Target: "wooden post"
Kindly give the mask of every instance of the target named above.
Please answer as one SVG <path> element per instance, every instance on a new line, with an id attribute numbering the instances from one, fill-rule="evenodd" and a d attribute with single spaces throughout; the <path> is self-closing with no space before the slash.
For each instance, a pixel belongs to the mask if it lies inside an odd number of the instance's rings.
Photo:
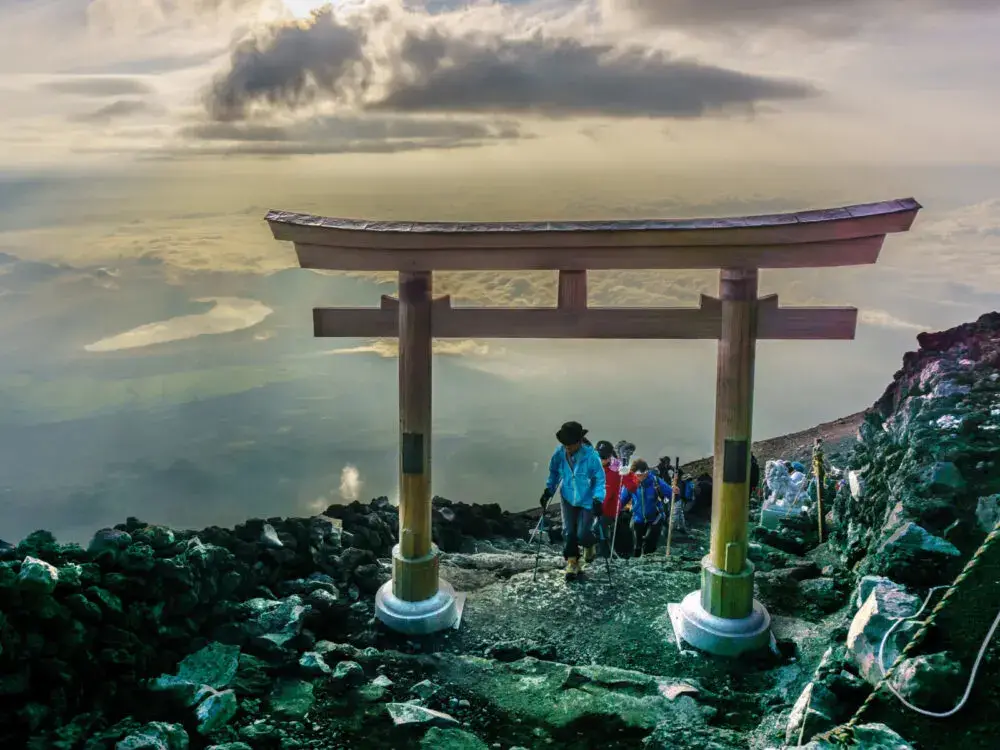
<path id="1" fill-rule="evenodd" d="M 438 555 L 431 539 L 431 495 L 432 349 L 432 272 L 399 272 L 399 369 L 400 471 L 399 542 L 398 554 L 393 556 L 393 595 L 406 602 L 425 601 L 438 592 Z"/>
<path id="2" fill-rule="evenodd" d="M 813 473 L 816 480 L 817 502 L 818 528 L 818 541 L 821 545 L 824 540 L 824 531 L 823 504 L 822 500 L 824 479 L 823 476 L 823 463 L 822 442 L 821 438 L 816 438 L 814 443 L 813 454 Z"/>
<path id="3" fill-rule="evenodd" d="M 587 272 L 583 270 L 574 270 L 570 271 L 560 270 L 558 277 L 558 308 L 564 310 L 585 310 L 587 306 Z"/>
<path id="4" fill-rule="evenodd" d="M 732 619 L 748 617 L 753 610 L 753 566 L 747 557 L 749 499 L 748 494 L 753 402 L 753 390 L 757 320 L 758 271 L 754 269 L 722 269 L 720 276 L 720 297 L 722 301 L 722 326 L 718 349 L 711 544 L 709 555 L 703 561 L 701 601 L 704 609 L 712 615 Z"/>

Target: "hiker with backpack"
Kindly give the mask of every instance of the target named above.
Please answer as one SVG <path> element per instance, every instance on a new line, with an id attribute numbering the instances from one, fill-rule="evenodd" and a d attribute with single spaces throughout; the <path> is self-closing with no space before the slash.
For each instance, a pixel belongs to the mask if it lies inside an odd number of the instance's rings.
<path id="1" fill-rule="evenodd" d="M 631 473 L 622 479 L 621 500 L 631 506 L 634 544 L 634 554 L 637 558 L 655 551 L 666 515 L 664 500 L 670 500 L 672 493 L 670 486 L 661 478 L 652 474 L 646 461 L 642 459 L 637 459 L 633 462 Z"/>
<path id="2" fill-rule="evenodd" d="M 563 424 L 556 434 L 559 444 L 549 461 L 549 476 L 540 500 L 543 514 L 558 488 L 560 492 L 564 543 L 564 558 L 567 563 L 565 573 L 567 580 L 575 579 L 580 573 L 580 547 L 589 547 L 594 544 L 592 525 L 596 510 L 600 513 L 606 496 L 604 468 L 596 450 L 585 438 L 587 431 L 577 422 L 571 421 Z"/>

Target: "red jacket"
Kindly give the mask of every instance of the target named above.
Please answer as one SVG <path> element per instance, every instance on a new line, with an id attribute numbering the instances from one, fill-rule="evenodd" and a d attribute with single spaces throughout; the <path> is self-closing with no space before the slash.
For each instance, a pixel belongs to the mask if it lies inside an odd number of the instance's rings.
<path id="1" fill-rule="evenodd" d="M 606 485 L 606 494 L 602 511 L 604 516 L 614 518 L 618 512 L 622 477 L 619 471 L 611 469 L 610 466 L 604 466 L 605 479 Z"/>

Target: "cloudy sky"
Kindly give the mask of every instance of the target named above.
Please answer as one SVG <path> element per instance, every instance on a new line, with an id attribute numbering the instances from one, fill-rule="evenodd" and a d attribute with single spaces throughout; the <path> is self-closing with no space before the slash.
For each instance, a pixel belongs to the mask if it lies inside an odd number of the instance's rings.
<path id="1" fill-rule="evenodd" d="M 116 377 L 145 361 L 214 363 L 244 331 L 239 357 L 259 351 L 240 383 L 276 379 L 289 330 L 309 332 L 312 304 L 353 304 L 392 292 L 393 278 L 329 280 L 329 294 L 300 299 L 280 274 L 296 265 L 291 247 L 274 241 L 262 219 L 269 208 L 362 218 L 472 220 L 721 216 L 805 209 L 914 196 L 925 206 L 910 234 L 890 237 L 876 267 L 764 273 L 761 293 L 778 292 L 784 304 L 856 305 L 862 310 L 858 342 L 761 346 L 755 424 L 770 435 L 863 408 L 877 397 L 920 330 L 948 328 L 1000 304 L 1000 102 L 994 81 L 1000 64 L 1000 3 L 995 0 L 504 0 L 0 0 L 0 257 L 31 264 L 0 278 L 0 300 L 25 368 L 55 361 L 46 337 L 57 319 L 88 326 L 59 373 L 96 361 Z M 524 396 L 510 435 L 567 418 L 596 379 L 621 381 L 623 368 L 637 375 L 633 389 L 622 387 L 622 420 L 646 414 L 645 400 L 668 398 L 710 409 L 711 344 L 652 344 L 633 362 L 634 350 L 612 344 L 457 342 L 439 349 L 474 373 L 501 378 Z M 712 273 L 594 273 L 591 301 L 611 305 L 691 304 L 718 285 Z M 467 304 L 549 304 L 554 298 L 555 274 L 442 274 L 436 288 Z M 315 367 L 344 374 L 347 361 L 382 361 L 391 380 L 393 342 L 296 342 L 296 357 L 313 346 Z M 65 286 L 12 298 L 18 273 L 53 279 L 73 268 L 100 285 L 100 297 L 69 295 Z M 448 423 L 453 436 L 482 431 L 475 378 L 461 380 L 469 402 Z M 585 382 L 546 414 L 530 406 L 551 381 L 574 381 L 581 368 L 591 372 Z M 683 451 L 708 451 L 711 419 L 699 412 L 684 433 Z M 820 397 L 788 398 L 805 368 Z M 1 396 L 16 403 L 20 392 L 3 380 Z M 547 431 L 525 455 L 547 449 Z M 121 426 L 146 417 L 121 412 Z M 190 400 L 208 397 L 191 384 Z M 649 426 L 650 440 L 667 428 Z"/>
<path id="2" fill-rule="evenodd" d="M 356 0 L 1 0 L 4 166 L 104 162 L 114 158 L 191 158 L 214 154 L 322 154 L 477 149 L 462 159 L 532 158 L 544 153 L 558 159 L 586 158 L 596 144 L 605 155 L 661 158 L 673 161 L 730 161 L 997 162 L 1000 149 L 993 135 L 998 113 L 989 80 L 1000 55 L 994 43 L 1000 20 L 994 0 L 510 0 L 503 2 Z"/>
<path id="3" fill-rule="evenodd" d="M 976 235 L 998 212 L 989 186 L 1000 163 L 1000 105 L 990 73 L 1000 68 L 1000 4 L 992 0 L 478 0 L 0 0 L 0 169 L 6 177 L 32 180 L 32 195 L 10 189 L 19 216 L 1 218 L 19 252 L 106 259 L 150 251 L 180 267 L 287 267 L 292 255 L 269 240 L 254 220 L 266 207 L 391 218 L 556 218 L 773 211 L 914 195 L 926 204 L 922 236 L 903 240 L 913 246 L 948 227 Z"/>

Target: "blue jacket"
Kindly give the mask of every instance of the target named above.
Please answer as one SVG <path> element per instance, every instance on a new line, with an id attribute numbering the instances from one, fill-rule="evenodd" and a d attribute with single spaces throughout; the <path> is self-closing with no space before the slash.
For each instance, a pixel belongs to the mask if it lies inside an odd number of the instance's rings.
<path id="1" fill-rule="evenodd" d="M 560 494 L 568 504 L 590 510 L 596 500 L 603 502 L 606 492 L 604 470 L 597 452 L 591 445 L 583 444 L 573 457 L 573 467 L 568 463 L 564 446 L 559 446 L 553 454 L 549 463 L 549 475 L 546 485 L 547 489 L 554 495 L 557 487 L 561 489 Z"/>
<path id="2" fill-rule="evenodd" d="M 631 491 L 623 485 L 621 492 L 621 500 L 623 505 L 631 501 L 632 505 L 632 518 L 635 523 L 653 523 L 664 520 L 666 514 L 661 497 L 671 498 L 671 487 L 661 478 L 650 473 L 639 486 L 636 491 Z"/>

